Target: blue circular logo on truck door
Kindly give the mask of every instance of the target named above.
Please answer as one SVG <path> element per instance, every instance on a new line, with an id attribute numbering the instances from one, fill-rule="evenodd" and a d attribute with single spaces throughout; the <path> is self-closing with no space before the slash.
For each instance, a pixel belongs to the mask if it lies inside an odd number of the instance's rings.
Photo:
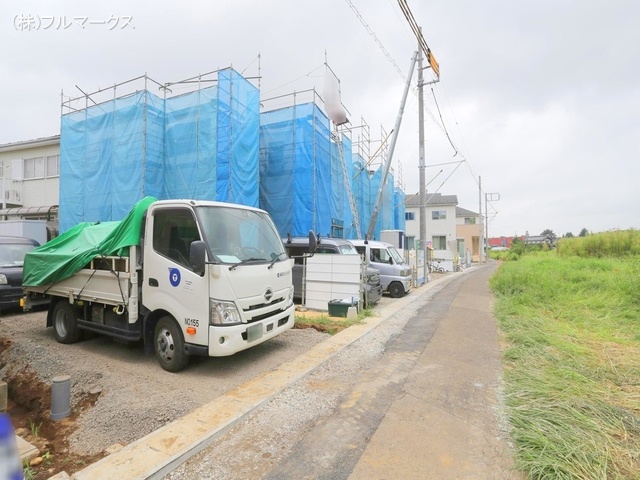
<path id="1" fill-rule="evenodd" d="M 176 268 L 170 268 L 169 271 L 169 279 L 172 286 L 176 287 L 180 284 L 181 278 L 180 271 Z"/>

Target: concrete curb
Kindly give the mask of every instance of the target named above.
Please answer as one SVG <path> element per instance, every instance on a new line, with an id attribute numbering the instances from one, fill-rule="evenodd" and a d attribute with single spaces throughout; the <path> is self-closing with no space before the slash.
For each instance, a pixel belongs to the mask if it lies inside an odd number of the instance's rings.
<path id="1" fill-rule="evenodd" d="M 273 398 L 290 385 L 312 372 L 339 351 L 365 335 L 401 309 L 418 300 L 422 295 L 436 286 L 453 280 L 458 274 L 440 278 L 415 289 L 410 294 L 375 312 L 376 316 L 367 318 L 364 323 L 352 326 L 319 344 L 293 360 L 284 363 L 276 370 L 265 372 L 229 391 L 224 395 L 111 454 L 71 476 L 71 480 L 111 480 L 115 478 L 137 480 L 160 479 L 209 445 L 253 411 Z"/>

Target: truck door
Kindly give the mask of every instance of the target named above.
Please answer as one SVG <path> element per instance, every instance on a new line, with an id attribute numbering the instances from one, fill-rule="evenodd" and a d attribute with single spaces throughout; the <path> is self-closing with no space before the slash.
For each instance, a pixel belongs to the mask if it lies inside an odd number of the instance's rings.
<path id="1" fill-rule="evenodd" d="M 192 209 L 177 207 L 155 208 L 151 215 L 149 228 L 145 237 L 144 260 L 143 301 L 144 306 L 151 310 L 163 309 L 170 313 L 178 323 L 183 333 L 185 342 L 203 345 L 208 345 L 208 313 L 209 303 L 208 280 L 207 275 L 201 276 L 194 272 L 189 261 L 190 243 L 201 238 Z"/>

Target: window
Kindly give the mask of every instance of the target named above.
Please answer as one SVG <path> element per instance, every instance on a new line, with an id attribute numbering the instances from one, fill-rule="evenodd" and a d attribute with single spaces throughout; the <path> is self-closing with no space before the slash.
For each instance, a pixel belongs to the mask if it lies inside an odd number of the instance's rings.
<path id="1" fill-rule="evenodd" d="M 54 177 L 59 176 L 59 155 L 52 155 L 45 157 L 47 158 L 46 165 L 46 177 Z"/>
<path id="2" fill-rule="evenodd" d="M 44 172 L 45 166 L 44 161 L 44 157 L 36 157 L 34 158 L 24 159 L 24 179 L 44 178 Z"/>
<path id="3" fill-rule="evenodd" d="M 444 210 L 436 210 L 432 211 L 432 218 L 433 220 L 437 220 L 446 219 L 446 211 Z"/>
<path id="4" fill-rule="evenodd" d="M 287 245 L 286 248 L 289 258 L 294 258 L 294 263 L 297 265 L 303 265 L 304 261 L 303 256 L 309 252 L 309 247 L 299 246 L 295 246 Z"/>
<path id="5" fill-rule="evenodd" d="M 325 253 L 326 254 L 334 254 L 338 253 L 336 247 L 332 246 L 326 246 L 322 245 L 324 246 L 317 246 L 316 251 L 316 253 L 321 254 Z"/>
<path id="6" fill-rule="evenodd" d="M 23 159 L 23 179 L 36 179 L 54 177 L 59 177 L 59 155 L 51 155 L 44 157 L 36 157 Z"/>
<path id="7" fill-rule="evenodd" d="M 415 247 L 415 237 L 411 236 L 406 238 L 406 248 L 410 250 L 414 249 Z"/>
<path id="8" fill-rule="evenodd" d="M 464 222 L 466 224 L 476 224 L 476 218 L 474 217 L 465 217 Z"/>
<path id="9" fill-rule="evenodd" d="M 405 220 L 414 220 L 415 218 L 415 213 L 413 212 L 405 212 Z"/>
<path id="10" fill-rule="evenodd" d="M 370 258 L 371 262 L 386 263 L 392 263 L 390 254 L 386 248 L 373 248 L 373 247 L 369 249 L 371 253 Z"/>
<path id="11" fill-rule="evenodd" d="M 446 250 L 446 237 L 444 236 L 433 236 L 432 239 L 432 244 L 434 249 L 437 250 Z"/>
<path id="12" fill-rule="evenodd" d="M 196 223 L 190 211 L 185 209 L 165 209 L 154 213 L 153 239 L 153 248 L 162 255 L 187 268 L 191 269 L 189 258 L 189 250 L 191 242 L 200 239 L 198 232 Z"/>

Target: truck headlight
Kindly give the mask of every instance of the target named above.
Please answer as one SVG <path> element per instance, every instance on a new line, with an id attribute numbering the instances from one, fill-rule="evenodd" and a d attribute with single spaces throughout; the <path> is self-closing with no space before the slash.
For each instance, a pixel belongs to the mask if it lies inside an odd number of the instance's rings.
<path id="1" fill-rule="evenodd" d="M 2 274 L 0 274 L 0 285 L 4 285 L 8 284 L 7 278 L 6 275 Z"/>
<path id="2" fill-rule="evenodd" d="M 210 325 L 229 325 L 241 323 L 241 317 L 235 303 L 216 300 L 214 299 L 210 299 Z"/>
<path id="3" fill-rule="evenodd" d="M 407 269 L 403 270 L 402 269 L 401 276 L 410 276 L 411 274 L 411 270 Z"/>
<path id="4" fill-rule="evenodd" d="M 294 293 L 294 289 L 293 284 L 290 288 L 288 296 L 288 304 L 289 304 L 293 303 Z"/>

